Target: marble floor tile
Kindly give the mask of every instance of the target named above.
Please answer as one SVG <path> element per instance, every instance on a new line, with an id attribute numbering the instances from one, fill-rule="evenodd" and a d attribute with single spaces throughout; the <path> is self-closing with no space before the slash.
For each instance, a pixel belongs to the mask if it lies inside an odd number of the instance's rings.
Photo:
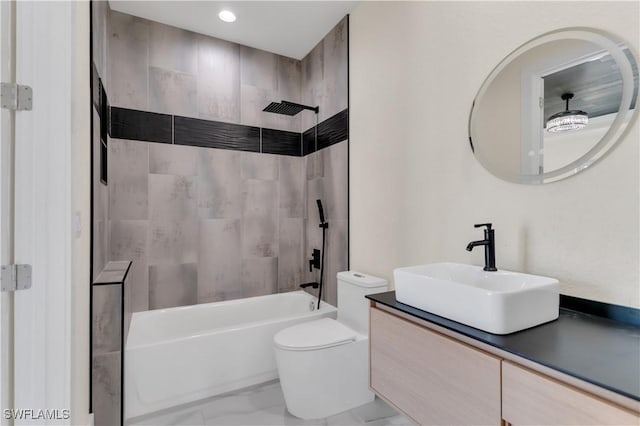
<path id="1" fill-rule="evenodd" d="M 408 426 L 412 424 L 408 419 L 400 415 L 383 401 L 377 398 L 372 402 L 324 419 L 302 420 L 288 413 L 280 385 L 278 381 L 272 381 L 263 384 L 222 395 L 141 418 L 126 423 L 130 426 L 154 425 L 158 426 L 181 425 L 242 426 L 291 425 L 336 426 Z"/>

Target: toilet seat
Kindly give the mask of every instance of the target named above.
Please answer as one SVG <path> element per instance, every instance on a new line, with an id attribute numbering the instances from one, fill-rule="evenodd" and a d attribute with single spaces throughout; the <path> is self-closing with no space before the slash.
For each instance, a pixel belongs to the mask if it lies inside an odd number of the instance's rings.
<path id="1" fill-rule="evenodd" d="M 351 343 L 357 339 L 358 333 L 345 325 L 331 318 L 323 318 L 318 320 L 304 323 L 284 329 L 274 336 L 274 342 L 277 347 L 284 350 L 293 351 L 309 351 L 323 349 Z"/>

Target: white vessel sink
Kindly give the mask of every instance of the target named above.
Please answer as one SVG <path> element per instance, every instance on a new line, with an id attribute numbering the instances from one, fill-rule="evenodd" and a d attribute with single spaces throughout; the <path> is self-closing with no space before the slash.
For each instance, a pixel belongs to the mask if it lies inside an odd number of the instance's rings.
<path id="1" fill-rule="evenodd" d="M 482 267 L 453 263 L 435 263 L 431 264 L 394 269 L 396 300 L 400 302 L 484 331 L 496 334 L 507 334 L 528 328 L 557 319 L 559 314 L 559 282 L 552 278 L 500 270 L 493 272 L 484 271 Z"/>

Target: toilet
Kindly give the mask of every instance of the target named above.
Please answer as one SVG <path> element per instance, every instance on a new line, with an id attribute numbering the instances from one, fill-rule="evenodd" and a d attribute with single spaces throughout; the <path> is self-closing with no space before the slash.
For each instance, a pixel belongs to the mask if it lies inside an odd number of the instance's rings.
<path id="1" fill-rule="evenodd" d="M 338 319 L 325 318 L 292 326 L 277 333 L 274 337 L 275 353 L 280 381 L 288 411 L 294 416 L 304 419 L 315 419 L 328 417 L 372 401 L 375 395 L 368 389 L 368 352 L 369 302 L 364 295 L 386 291 L 388 287 L 386 280 L 353 271 L 346 271 L 337 273 L 338 307 Z"/>

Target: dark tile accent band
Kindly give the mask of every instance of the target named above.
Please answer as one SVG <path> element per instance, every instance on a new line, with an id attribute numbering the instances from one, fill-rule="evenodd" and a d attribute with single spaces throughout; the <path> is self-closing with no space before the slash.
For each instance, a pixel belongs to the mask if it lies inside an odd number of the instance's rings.
<path id="1" fill-rule="evenodd" d="M 315 140 L 315 134 L 316 126 L 309 129 L 302 134 L 303 148 L 302 156 L 305 156 L 312 153 L 316 151 Z"/>
<path id="2" fill-rule="evenodd" d="M 348 139 L 348 109 L 344 110 L 302 133 L 263 128 L 251 126 L 155 113 L 116 107 L 111 107 L 109 129 L 112 138 L 185 145 L 295 156 L 304 156 Z"/>
<path id="3" fill-rule="evenodd" d="M 110 134 L 112 138 L 164 143 L 172 143 L 171 115 L 147 112 L 115 107 L 111 107 L 110 119 Z"/>
<path id="4" fill-rule="evenodd" d="M 254 152 L 260 152 L 260 128 L 242 125 L 212 121 L 176 116 L 174 116 L 174 144 L 226 149 Z"/>
<path id="5" fill-rule="evenodd" d="M 605 318 L 631 325 L 640 326 L 640 309 L 618 305 L 611 304 L 560 294 L 560 307 L 575 311 Z"/>
<path id="6" fill-rule="evenodd" d="M 325 148 L 334 144 L 348 139 L 348 108 L 331 117 L 318 124 L 317 147 L 318 150 Z"/>
<path id="7" fill-rule="evenodd" d="M 301 141 L 301 134 L 296 132 L 285 131 L 263 128 L 262 131 L 262 153 L 277 154 L 283 155 L 298 156 L 302 156 Z"/>

